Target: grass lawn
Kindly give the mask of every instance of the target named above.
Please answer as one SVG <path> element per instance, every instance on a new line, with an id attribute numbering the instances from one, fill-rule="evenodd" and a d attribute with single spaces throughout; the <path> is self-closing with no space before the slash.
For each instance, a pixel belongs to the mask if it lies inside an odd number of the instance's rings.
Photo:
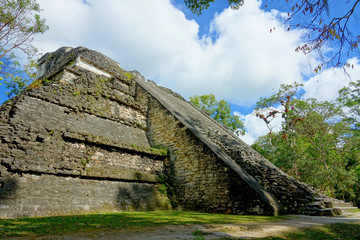
<path id="1" fill-rule="evenodd" d="M 214 214 L 187 212 L 167 211 L 156 211 L 154 212 L 124 212 L 101 214 L 94 214 L 80 215 L 64 216 L 32 218 L 4 219 L 0 219 L 0 237 L 13 236 L 39 236 L 84 231 L 92 229 L 106 228 L 117 229 L 136 228 L 167 225 L 202 224 L 239 223 L 264 222 L 282 220 L 286 218 L 282 216 L 278 217 L 264 216 L 250 216 L 232 215 Z"/>
<path id="2" fill-rule="evenodd" d="M 290 240 L 330 240 L 360 240 L 360 222 L 356 223 L 340 223 L 322 226 L 323 227 L 309 228 L 305 228 L 292 233 L 285 234 L 279 237 L 265 238 L 260 238 L 263 240 L 281 240 L 285 239 Z"/>

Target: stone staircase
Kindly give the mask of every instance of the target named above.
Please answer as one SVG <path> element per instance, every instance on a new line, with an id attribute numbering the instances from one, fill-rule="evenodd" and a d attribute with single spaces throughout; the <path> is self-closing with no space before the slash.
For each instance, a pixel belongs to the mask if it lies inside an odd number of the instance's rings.
<path id="1" fill-rule="evenodd" d="M 351 203 L 342 201 L 342 200 L 335 199 L 324 196 L 325 197 L 321 197 L 315 198 L 313 202 L 309 203 L 305 209 L 304 210 L 304 214 L 308 215 L 325 216 L 332 216 L 341 215 L 345 213 L 350 213 L 359 208 L 353 206 Z"/>

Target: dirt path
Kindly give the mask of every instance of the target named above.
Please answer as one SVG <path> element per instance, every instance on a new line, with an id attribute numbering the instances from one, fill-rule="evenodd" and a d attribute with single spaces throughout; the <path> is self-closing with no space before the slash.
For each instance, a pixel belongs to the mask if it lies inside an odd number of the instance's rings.
<path id="1" fill-rule="evenodd" d="M 123 239 L 130 240 L 170 240 L 174 239 L 181 240 L 192 240 L 195 229 L 199 229 L 205 239 L 218 239 L 226 237 L 241 238 L 255 238 L 273 236 L 278 234 L 295 230 L 299 228 L 318 226 L 326 224 L 337 223 L 356 222 L 360 223 L 360 212 L 334 217 L 323 217 L 296 215 L 292 215 L 288 217 L 288 220 L 278 222 L 260 223 L 256 224 L 252 223 L 246 224 L 220 224 L 198 225 L 172 226 L 139 229 L 115 230 L 110 230 L 106 231 L 100 230 L 96 230 L 84 233 L 77 233 L 73 234 L 41 237 L 37 237 L 36 239 L 49 240 L 73 240 L 77 239 L 84 240 L 96 239 L 107 240 Z M 8 239 L 23 239 L 21 238 L 5 238 Z"/>

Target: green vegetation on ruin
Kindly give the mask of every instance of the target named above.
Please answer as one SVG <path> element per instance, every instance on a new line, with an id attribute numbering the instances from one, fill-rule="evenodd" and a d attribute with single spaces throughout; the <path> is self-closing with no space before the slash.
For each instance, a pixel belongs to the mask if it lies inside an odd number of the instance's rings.
<path id="1" fill-rule="evenodd" d="M 21 236 L 28 237 L 32 237 L 48 235 L 69 233 L 82 232 L 94 229 L 119 229 L 117 230 L 132 228 L 152 227 L 156 226 L 175 225 L 200 224 L 214 224 L 237 223 L 257 223 L 273 221 L 284 220 L 285 217 L 255 216 L 228 215 L 173 211 L 156 211 L 152 212 L 124 212 L 100 214 L 75 215 L 71 216 L 40 217 L 36 218 L 1 219 L 0 220 L 0 237 Z"/>
<path id="2" fill-rule="evenodd" d="M 92 134 L 87 134 L 72 132 L 68 132 L 66 135 L 67 137 L 78 140 L 83 141 L 110 146 L 121 149 L 125 149 L 144 153 L 149 154 L 161 156 L 167 156 L 167 152 L 168 152 L 167 148 L 158 146 L 152 147 L 138 146 L 134 143 L 130 144 L 118 142 L 115 142 L 104 138 L 100 136 L 90 135 Z"/>
<path id="3" fill-rule="evenodd" d="M 44 83 L 48 83 L 52 81 L 51 80 L 45 79 L 39 79 L 35 80 L 30 84 L 26 87 L 27 90 L 34 89 L 41 87 Z"/>
<path id="4" fill-rule="evenodd" d="M 125 76 L 126 80 L 130 81 L 134 79 L 135 77 L 130 73 L 126 71 L 123 71 L 122 74 L 123 75 Z"/>

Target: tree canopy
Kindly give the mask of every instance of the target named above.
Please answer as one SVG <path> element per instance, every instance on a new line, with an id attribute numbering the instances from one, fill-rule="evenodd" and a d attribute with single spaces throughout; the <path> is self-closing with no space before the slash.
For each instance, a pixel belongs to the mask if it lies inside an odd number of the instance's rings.
<path id="1" fill-rule="evenodd" d="M 215 2 L 215 0 L 184 0 L 185 4 L 192 12 L 196 14 L 201 15 L 203 11 L 204 10 L 208 9 L 210 5 L 210 3 Z M 226 0 L 228 1 L 228 5 L 234 9 L 238 9 L 244 2 L 244 0 Z"/>
<path id="2" fill-rule="evenodd" d="M 17 58 L 15 54 L 10 53 L 2 58 L 3 63 L 0 67 L 0 85 L 3 85 L 9 90 L 5 93 L 9 98 L 17 95 L 24 89 L 25 89 L 28 84 L 35 80 L 37 64 L 35 60 L 29 58 L 26 64 L 21 65 Z"/>
<path id="3" fill-rule="evenodd" d="M 360 174 L 360 157 L 359 130 L 356 125 L 359 118 L 359 113 L 350 109 L 359 108 L 360 104 L 354 97 L 360 90 L 360 86 L 357 81 L 342 89 L 336 102 L 320 101 L 313 98 L 304 99 L 297 93 L 301 85 L 297 84 L 289 85 L 282 85 L 278 92 L 268 98 L 261 98 L 257 104 L 257 116 L 263 120 L 265 125 L 271 125 L 272 120 L 279 116 L 282 120 L 280 131 L 272 131 L 273 127 L 269 126 L 269 134 L 261 137 L 253 144 L 253 148 L 287 173 L 331 196 L 353 202 L 360 203 Z M 344 103 L 348 103 L 350 112 L 354 113 L 351 119 L 344 108 Z"/>
<path id="4" fill-rule="evenodd" d="M 190 97 L 190 103 L 206 112 L 215 120 L 221 123 L 231 129 L 237 135 L 244 135 L 245 131 L 243 122 L 241 121 L 239 117 L 235 115 L 231 115 L 231 107 L 229 103 L 223 99 L 217 100 L 213 93 L 208 95 L 194 96 Z"/>
<path id="5" fill-rule="evenodd" d="M 49 27 L 45 24 L 45 19 L 42 19 L 38 13 L 40 12 L 40 7 L 36 0 L 0 0 L 0 49 L 1 50 L 0 57 L 1 60 L 6 54 L 15 49 L 20 49 L 26 53 L 30 54 L 30 53 L 33 48 L 31 44 L 32 38 L 34 34 L 44 33 Z"/>
<path id="6" fill-rule="evenodd" d="M 49 28 L 45 23 L 45 19 L 42 19 L 39 14 L 41 10 L 39 5 L 36 0 L 1 0 L 0 3 L 0 85 L 4 84 L 9 91 L 5 94 L 9 97 L 19 94 L 21 90 L 25 88 L 34 78 L 34 73 L 36 69 L 36 63 L 34 59 L 37 53 L 37 50 L 31 43 L 35 34 L 42 34 Z M 24 52 L 28 57 L 28 62 L 25 64 L 21 64 L 17 56 L 14 52 L 15 48 Z"/>

